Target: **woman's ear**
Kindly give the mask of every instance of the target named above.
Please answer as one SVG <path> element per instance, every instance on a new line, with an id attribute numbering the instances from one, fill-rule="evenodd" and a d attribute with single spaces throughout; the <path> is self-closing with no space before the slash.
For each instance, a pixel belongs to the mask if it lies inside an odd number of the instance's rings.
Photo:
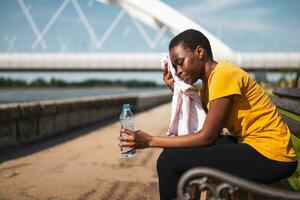
<path id="1" fill-rule="evenodd" d="M 196 48 L 196 53 L 199 59 L 202 59 L 204 55 L 204 51 L 205 51 L 202 46 L 198 45 Z"/>

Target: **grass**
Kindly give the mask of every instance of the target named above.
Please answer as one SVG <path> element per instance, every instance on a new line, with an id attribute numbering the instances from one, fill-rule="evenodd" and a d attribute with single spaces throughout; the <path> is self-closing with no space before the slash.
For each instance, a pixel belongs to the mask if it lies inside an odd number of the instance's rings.
<path id="1" fill-rule="evenodd" d="M 300 165 L 299 163 L 297 169 L 295 172 L 292 176 L 287 179 L 287 181 L 294 191 L 295 190 L 300 190 Z M 299 162 L 300 160 L 300 139 L 292 135 L 292 141 L 296 150 L 297 154 L 297 158 Z M 295 120 L 296 121 L 300 121 L 300 116 L 294 114 L 284 110 L 280 109 L 278 109 L 280 113 L 286 116 Z"/>
<path id="2" fill-rule="evenodd" d="M 296 121 L 300 122 L 300 116 L 284 110 L 279 108 L 277 108 L 280 113 Z"/>
<path id="3" fill-rule="evenodd" d="M 300 164 L 298 164 L 297 170 L 295 172 L 292 176 L 287 179 L 287 181 L 293 189 L 294 190 L 300 190 Z M 296 137 L 292 135 L 292 140 L 297 153 L 297 158 L 299 162 L 300 160 L 300 139 L 299 139 Z"/>
<path id="4" fill-rule="evenodd" d="M 290 135 L 292 136 L 292 141 L 296 150 L 298 163 L 298 166 L 296 170 L 292 176 L 282 181 L 283 186 L 287 189 L 291 189 L 293 190 L 300 191 L 300 139 L 294 136 L 294 135 Z M 278 111 L 283 115 L 284 115 L 296 121 L 300 122 L 300 116 L 284 110 L 277 107 Z M 273 95 L 272 90 L 273 92 L 273 88 L 269 88 L 269 89 L 264 88 L 265 92 L 271 96 Z"/>

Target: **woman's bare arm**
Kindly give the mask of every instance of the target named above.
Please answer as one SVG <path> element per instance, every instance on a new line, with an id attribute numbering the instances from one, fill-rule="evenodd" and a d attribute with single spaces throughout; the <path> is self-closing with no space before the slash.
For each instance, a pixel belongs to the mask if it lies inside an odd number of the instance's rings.
<path id="1" fill-rule="evenodd" d="M 134 149 L 138 149 L 152 147 L 168 148 L 185 147 L 195 147 L 206 146 L 212 144 L 216 138 L 220 133 L 223 127 L 226 120 L 226 117 L 230 111 L 233 99 L 233 96 L 230 96 L 222 98 L 216 99 L 210 102 L 210 107 L 202 129 L 197 133 L 192 133 L 187 135 L 175 137 L 161 136 L 151 136 L 146 133 L 142 131 L 138 131 L 134 132 L 127 130 L 122 130 L 120 131 L 128 134 L 129 136 L 119 137 L 120 141 L 120 146 L 124 146 L 129 147 L 127 152 Z"/>

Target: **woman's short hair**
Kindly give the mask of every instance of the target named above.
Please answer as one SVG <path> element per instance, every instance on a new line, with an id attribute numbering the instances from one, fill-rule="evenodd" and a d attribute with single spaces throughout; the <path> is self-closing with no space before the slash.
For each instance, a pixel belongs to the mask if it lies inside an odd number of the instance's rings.
<path id="1" fill-rule="evenodd" d="M 211 48 L 210 43 L 206 36 L 199 31 L 193 29 L 189 29 L 180 33 L 173 38 L 170 42 L 169 47 L 169 51 L 174 47 L 180 44 L 193 50 L 195 50 L 198 45 L 202 46 L 207 53 L 210 58 L 213 58 L 213 56 Z"/>

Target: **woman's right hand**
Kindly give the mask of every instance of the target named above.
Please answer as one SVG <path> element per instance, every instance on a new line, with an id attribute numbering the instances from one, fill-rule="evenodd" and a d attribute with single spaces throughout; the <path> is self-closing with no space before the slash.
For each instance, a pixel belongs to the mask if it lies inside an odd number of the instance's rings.
<path id="1" fill-rule="evenodd" d="M 174 80 L 172 76 L 171 72 L 168 71 L 168 67 L 167 66 L 165 67 L 163 69 L 163 79 L 167 86 L 173 91 L 174 89 Z M 167 65 L 167 63 L 165 64 Z"/>
<path id="2" fill-rule="evenodd" d="M 119 147 L 127 147 L 129 148 L 121 152 L 122 154 L 131 152 L 132 151 L 136 149 L 141 149 L 150 147 L 151 141 L 153 137 L 145 132 L 144 132 L 140 130 L 134 131 L 127 129 L 121 129 L 120 132 L 122 136 L 117 137 L 120 141 Z M 125 134 L 122 134 L 123 133 Z"/>

